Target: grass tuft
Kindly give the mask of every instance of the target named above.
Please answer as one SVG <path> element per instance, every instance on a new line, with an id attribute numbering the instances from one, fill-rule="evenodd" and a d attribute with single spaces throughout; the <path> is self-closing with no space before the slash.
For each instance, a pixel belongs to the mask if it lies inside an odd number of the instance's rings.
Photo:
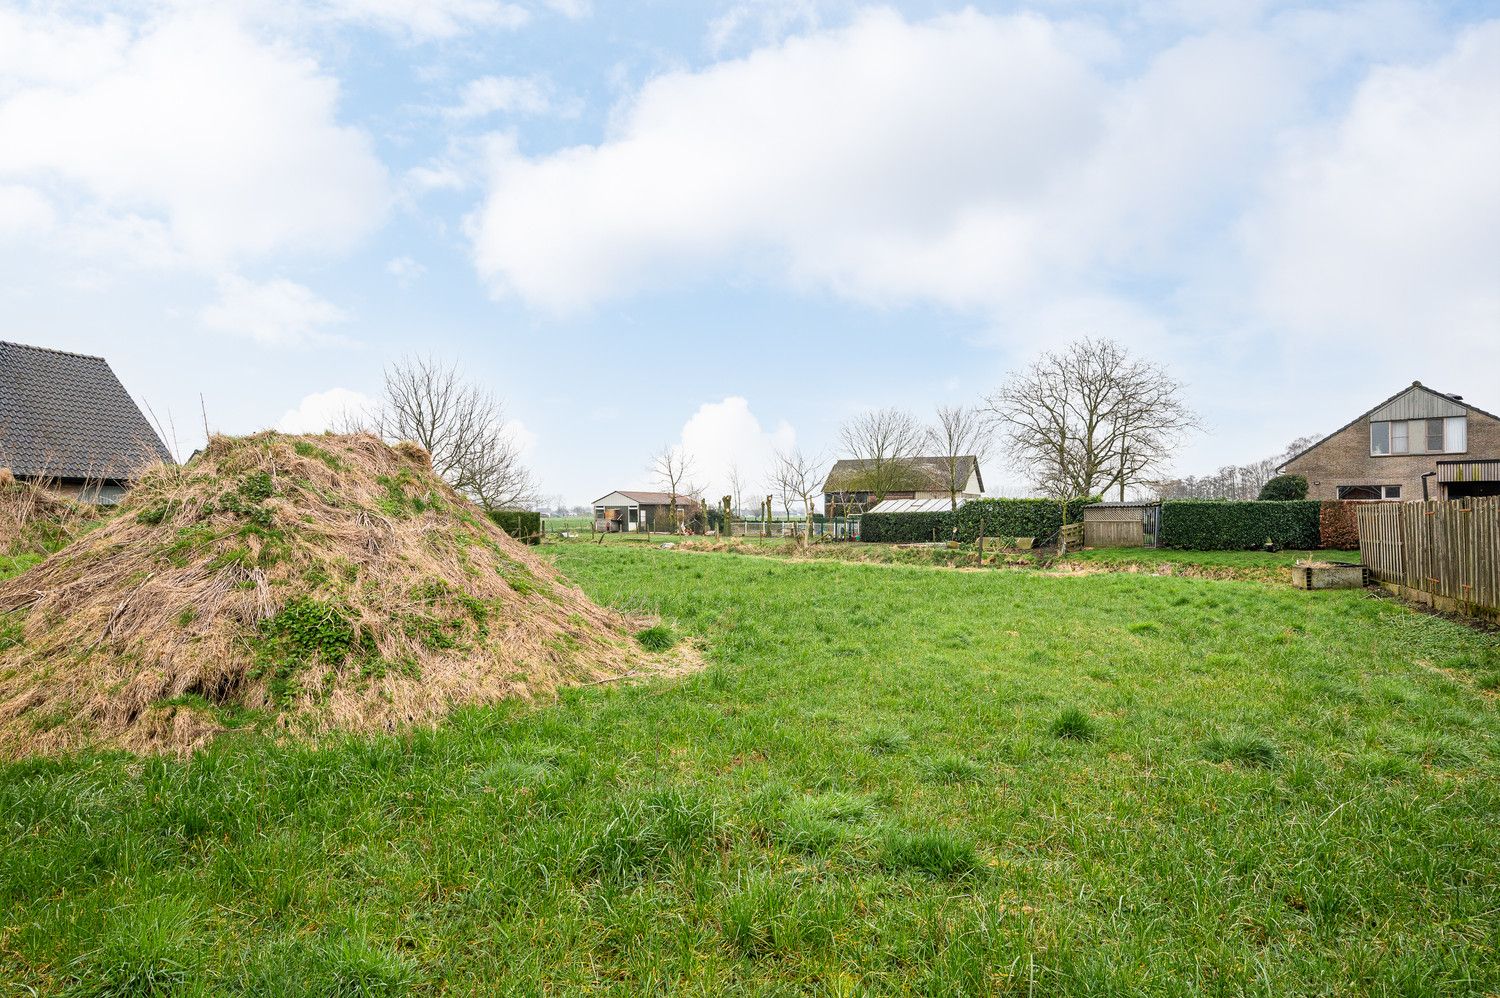
<path id="1" fill-rule="evenodd" d="M 944 878 L 960 878 L 973 876 L 983 868 L 973 842 L 945 829 L 934 829 L 917 832 L 895 829 L 887 832 L 881 842 L 880 863 L 887 869 L 898 871 L 911 871 Z"/>
<path id="2" fill-rule="evenodd" d="M 1251 768 L 1275 768 L 1280 762 L 1280 753 L 1275 744 L 1262 736 L 1252 733 L 1237 733 L 1226 737 L 1216 735 L 1206 741 L 1203 748 L 1206 758 L 1217 763 L 1228 763 Z"/>
<path id="3" fill-rule="evenodd" d="M 1050 724 L 1049 731 L 1053 736 L 1060 739 L 1082 741 L 1094 741 L 1098 736 L 1097 726 L 1087 714 L 1075 707 L 1066 709 Z"/>
<path id="4" fill-rule="evenodd" d="M 905 730 L 895 727 L 877 726 L 867 729 L 863 734 L 861 740 L 870 751 L 878 755 L 902 753 L 910 744 L 910 736 Z"/>
<path id="5" fill-rule="evenodd" d="M 637 632 L 635 636 L 638 643 L 648 651 L 659 653 L 667 651 L 677 644 L 678 638 L 671 628 L 665 625 L 656 625 Z"/>

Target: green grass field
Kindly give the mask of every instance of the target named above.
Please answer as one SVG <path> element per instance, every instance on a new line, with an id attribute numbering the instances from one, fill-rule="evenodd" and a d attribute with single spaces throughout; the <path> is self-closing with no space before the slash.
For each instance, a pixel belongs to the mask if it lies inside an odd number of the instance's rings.
<path id="1" fill-rule="evenodd" d="M 315 749 L 232 735 L 189 762 L 98 756 L 0 768 L 0 986 L 18 994 L 566 994 L 1471 995 L 1500 991 L 1500 722 L 1500 637 L 1356 591 L 1303 593 L 1286 586 L 1114 572 L 1073 576 L 806 561 L 578 543 L 542 548 L 598 600 L 662 615 L 676 634 L 703 642 L 710 665 L 686 679 L 570 690 L 555 704 L 465 710 L 435 731 L 341 741 Z"/>

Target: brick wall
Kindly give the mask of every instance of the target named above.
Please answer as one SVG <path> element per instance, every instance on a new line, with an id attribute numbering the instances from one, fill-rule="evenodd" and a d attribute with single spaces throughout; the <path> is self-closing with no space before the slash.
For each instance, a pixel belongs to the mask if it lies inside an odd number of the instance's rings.
<path id="1" fill-rule="evenodd" d="M 1347 485 L 1401 485 L 1403 500 L 1422 500 L 1422 474 L 1437 471 L 1436 462 L 1441 459 L 1471 459 L 1500 458 L 1500 421 L 1470 409 L 1468 414 L 1467 451 L 1462 454 L 1423 454 L 1371 456 L 1368 418 L 1363 418 L 1331 437 L 1309 452 L 1287 464 L 1284 473 L 1303 475 L 1308 479 L 1308 499 L 1337 499 L 1337 487 Z M 1444 488 L 1434 477 L 1428 481 L 1429 498 L 1444 498 Z"/>

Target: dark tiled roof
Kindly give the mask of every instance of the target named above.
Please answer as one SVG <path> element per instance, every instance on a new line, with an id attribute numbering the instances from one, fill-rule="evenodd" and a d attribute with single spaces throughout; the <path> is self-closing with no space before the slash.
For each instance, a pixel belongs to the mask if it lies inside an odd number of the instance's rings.
<path id="1" fill-rule="evenodd" d="M 948 459 L 943 457 L 915 457 L 905 461 L 910 467 L 910 480 L 902 483 L 906 490 L 944 492 L 948 490 Z M 866 472 L 868 463 L 860 459 L 839 459 L 828 473 L 823 489 L 824 494 L 851 491 L 867 491 L 860 485 L 860 479 Z M 964 456 L 959 459 L 957 479 L 966 484 L 973 472 L 977 471 L 977 462 L 974 456 Z M 893 480 L 899 480 L 907 476 L 893 476 Z M 982 491 L 982 475 L 979 483 Z"/>
<path id="2" fill-rule="evenodd" d="M 66 478 L 131 479 L 156 461 L 171 461 L 166 448 L 103 358 L 0 341 L 0 467 L 9 467 L 16 475 Z"/>

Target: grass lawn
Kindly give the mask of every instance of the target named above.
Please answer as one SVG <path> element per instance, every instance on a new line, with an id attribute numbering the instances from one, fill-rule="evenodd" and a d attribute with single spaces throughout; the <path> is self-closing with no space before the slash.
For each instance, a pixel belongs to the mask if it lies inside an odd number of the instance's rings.
<path id="1" fill-rule="evenodd" d="M 98 756 L 0 767 L 0 987 L 95 994 L 591 994 L 1466 995 L 1500 991 L 1500 730 L 1492 688 L 1500 683 L 1500 637 L 1363 594 L 1126 573 L 965 572 L 561 543 L 543 548 L 599 600 L 662 614 L 676 632 L 705 642 L 709 668 L 683 680 L 571 690 L 556 705 L 465 710 L 436 731 L 296 747 L 249 736 L 228 737 L 190 762 Z"/>

